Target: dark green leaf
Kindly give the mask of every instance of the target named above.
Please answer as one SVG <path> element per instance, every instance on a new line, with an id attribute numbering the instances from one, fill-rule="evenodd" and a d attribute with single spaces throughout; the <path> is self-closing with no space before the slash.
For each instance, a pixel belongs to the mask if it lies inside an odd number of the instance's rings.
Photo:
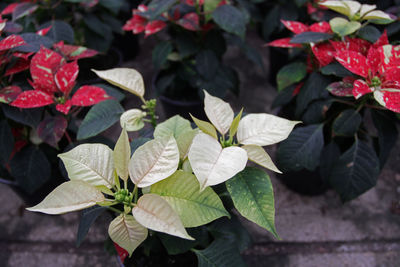
<path id="1" fill-rule="evenodd" d="M 325 117 L 325 115 L 332 103 L 332 101 L 330 100 L 318 100 L 313 102 L 312 102 L 304 113 L 302 117 L 302 121 L 306 124 L 316 124 L 322 122 Z"/>
<path id="2" fill-rule="evenodd" d="M 271 108 L 273 109 L 279 106 L 284 106 L 290 103 L 294 96 L 294 91 L 296 87 L 296 85 L 291 85 L 280 91 L 274 100 Z"/>
<path id="3" fill-rule="evenodd" d="M 153 64 L 155 69 L 159 69 L 166 63 L 168 55 L 172 52 L 173 48 L 173 47 L 171 43 L 167 41 L 162 41 L 155 47 L 152 53 L 152 58 Z"/>
<path id="4" fill-rule="evenodd" d="M 125 98 L 125 94 L 120 89 L 109 84 L 105 84 L 102 83 L 98 84 L 93 84 L 93 86 L 96 86 L 101 88 L 105 90 L 107 94 L 115 99 L 120 102 Z"/>
<path id="5" fill-rule="evenodd" d="M 295 62 L 287 65 L 280 69 L 277 75 L 277 79 L 278 91 L 280 91 L 289 86 L 300 81 L 306 76 L 307 72 L 307 66 L 303 63 L 299 62 Z"/>
<path id="6" fill-rule="evenodd" d="M 343 154 L 335 164 L 331 170 L 330 181 L 331 184 L 338 193 L 343 201 L 347 201 L 352 200 L 376 185 L 376 183 L 379 173 L 379 161 L 373 149 L 366 143 L 357 139 L 356 140 L 352 147 Z"/>
<path id="7" fill-rule="evenodd" d="M 152 0 L 148 6 L 149 10 L 147 13 L 150 14 L 150 20 L 154 20 L 163 13 L 167 11 L 169 8 L 175 4 L 176 0 Z"/>
<path id="8" fill-rule="evenodd" d="M 56 148 L 58 148 L 58 143 L 63 136 L 68 125 L 68 123 L 65 117 L 60 115 L 56 116 L 53 116 L 55 117 L 50 116 L 44 119 L 39 125 L 37 129 L 37 133 L 39 138 L 44 142 Z"/>
<path id="9" fill-rule="evenodd" d="M 30 194 L 34 193 L 37 190 L 45 183 L 50 179 L 51 171 L 51 166 L 46 156 L 42 151 L 37 148 L 33 146 L 30 146 L 25 148 L 16 154 L 12 159 L 10 163 L 11 170 L 11 174 L 16 180 L 19 186 L 26 192 Z"/>
<path id="10" fill-rule="evenodd" d="M 367 25 L 367 26 L 361 28 L 358 32 L 358 36 L 372 43 L 374 43 L 378 40 L 381 35 L 381 32 L 375 27 L 371 25 Z"/>
<path id="11" fill-rule="evenodd" d="M 317 43 L 325 41 L 330 39 L 334 36 L 332 34 L 315 32 L 306 32 L 298 34 L 297 34 L 291 39 L 290 43 L 298 44 L 311 43 Z"/>
<path id="12" fill-rule="evenodd" d="M 398 135 L 398 131 L 396 125 L 396 117 L 390 112 L 386 112 L 382 111 L 372 110 L 372 116 L 373 122 L 378 132 L 379 148 L 379 153 L 380 167 L 382 169 L 390 154 L 390 151 L 394 148 L 397 140 Z"/>
<path id="13" fill-rule="evenodd" d="M 215 54 L 212 50 L 202 50 L 196 57 L 196 68 L 200 75 L 203 76 L 206 80 L 210 80 L 214 78 L 214 77 L 217 73 L 219 66 L 219 61 Z"/>
<path id="14" fill-rule="evenodd" d="M 102 13 L 101 16 L 103 22 L 109 26 L 113 32 L 120 34 L 124 34 L 124 32 L 122 28 L 123 27 L 123 23 L 115 17 L 111 16 L 111 15 L 106 13 Z"/>
<path id="15" fill-rule="evenodd" d="M 333 141 L 323 148 L 321 155 L 322 155 L 320 163 L 320 169 L 319 167 L 321 178 L 326 182 L 328 182 L 332 169 L 335 164 L 338 160 L 341 154 L 339 146 L 334 142 Z"/>
<path id="16" fill-rule="evenodd" d="M 15 8 L 12 14 L 12 21 L 15 21 L 25 16 L 32 14 L 39 6 L 33 3 L 21 3 Z"/>
<path id="17" fill-rule="evenodd" d="M 90 228 L 95 221 L 103 212 L 107 210 L 107 207 L 102 207 L 97 205 L 92 207 L 85 209 L 81 212 L 81 216 L 78 229 L 76 242 L 76 246 L 79 247 L 86 236 Z"/>
<path id="18" fill-rule="evenodd" d="M 225 52 L 227 48 L 225 39 L 221 31 L 214 30 L 210 30 L 205 37 L 204 42 L 204 49 L 214 51 L 217 57 L 221 58 L 222 56 Z"/>
<path id="19" fill-rule="evenodd" d="M 43 111 L 43 108 L 23 109 L 21 109 L 13 107 L 6 105 L 1 105 L 3 111 L 5 116 L 10 119 L 14 121 L 31 127 L 34 128 L 40 123 Z"/>
<path id="20" fill-rule="evenodd" d="M 306 81 L 304 85 L 301 89 L 297 97 L 296 106 L 296 116 L 299 117 L 304 111 L 307 108 L 308 104 L 314 100 L 328 97 L 329 93 L 325 88 L 330 84 L 330 80 L 326 77 L 318 73 L 313 72 Z"/>
<path id="21" fill-rule="evenodd" d="M 235 215 L 231 219 L 225 218 L 221 218 L 212 223 L 208 228 L 211 233 L 216 239 L 221 238 L 225 238 L 234 242 L 237 246 L 240 252 L 242 252 L 250 247 L 252 242 L 251 237 L 249 233 L 245 227 L 239 221 Z"/>
<path id="22" fill-rule="evenodd" d="M 88 112 L 78 130 L 77 139 L 80 140 L 92 137 L 102 132 L 110 127 L 119 120 L 120 116 L 124 111 L 123 107 L 115 100 L 107 100 L 94 105 Z"/>
<path id="23" fill-rule="evenodd" d="M 244 39 L 245 35 L 246 27 L 246 22 L 245 17 L 241 11 L 235 7 L 231 5 L 221 5 L 212 13 L 212 17 L 216 24 L 224 30 L 230 33 L 235 34 Z"/>
<path id="24" fill-rule="evenodd" d="M 211 94 L 217 97 L 222 97 L 226 95 L 226 90 L 231 90 L 237 96 L 239 92 L 239 79 L 236 71 L 232 68 L 224 66 L 221 66 L 218 71 L 214 78 L 210 81 L 203 81 L 199 87 L 206 90 Z"/>
<path id="25" fill-rule="evenodd" d="M 315 125 L 311 125 L 294 129 L 286 140 L 280 143 L 277 154 L 278 167 L 284 172 L 287 171 L 298 171 L 305 168 L 311 171 L 316 169 L 315 168 L 319 165 L 321 152 L 324 146 L 323 129 L 323 124 L 319 124 Z"/>
<path id="26" fill-rule="evenodd" d="M 122 6 L 123 6 L 124 1 L 122 0 L 100 0 L 99 3 L 101 5 L 108 9 L 115 14 L 117 14 Z"/>
<path id="27" fill-rule="evenodd" d="M 322 74 L 327 75 L 334 75 L 339 77 L 343 77 L 352 76 L 353 74 L 339 63 L 338 62 L 334 62 L 321 68 L 321 70 Z"/>
<path id="28" fill-rule="evenodd" d="M 237 267 L 246 266 L 242 259 L 239 251 L 234 243 L 229 240 L 225 239 L 218 239 L 212 242 L 210 246 L 203 250 L 193 250 L 198 258 L 198 267 L 230 267 L 234 266 Z"/>
<path id="29" fill-rule="evenodd" d="M 270 35 L 279 28 L 280 24 L 280 9 L 278 6 L 274 6 L 265 17 L 263 21 L 262 27 L 262 31 L 263 37 L 265 41 L 270 41 Z"/>
<path id="30" fill-rule="evenodd" d="M 333 130 L 336 135 L 343 136 L 352 136 L 357 132 L 362 121 L 362 117 L 361 116 L 356 110 L 352 109 L 347 109 L 339 114 L 339 115 L 335 120 L 333 123 Z"/>
<path id="31" fill-rule="evenodd" d="M 0 159 L 0 165 L 4 165 L 9 162 L 10 157 L 14 147 L 14 140 L 11 129 L 6 120 L 2 120 L 1 122 L 0 120 L 0 142 L 1 146 Z"/>
<path id="32" fill-rule="evenodd" d="M 110 27 L 106 24 L 104 23 L 98 18 L 94 15 L 92 14 L 88 14 L 83 18 L 84 22 L 89 29 L 95 33 L 105 38 L 108 38 L 111 34 L 112 36 L 112 31 Z"/>
<path id="33" fill-rule="evenodd" d="M 194 54 L 199 50 L 199 46 L 190 33 L 189 33 L 183 32 L 185 33 L 178 34 L 175 39 L 178 51 L 180 56 L 183 58 L 187 57 Z M 220 44 L 216 45 L 219 46 L 219 45 Z"/>
<path id="34" fill-rule="evenodd" d="M 23 33 L 19 35 L 24 39 L 27 44 L 25 45 L 14 48 L 13 51 L 24 52 L 28 53 L 31 52 L 35 52 L 39 51 L 41 46 L 43 46 L 47 48 L 51 48 L 54 42 L 49 38 L 45 36 L 41 36 L 34 33 Z"/>
<path id="35" fill-rule="evenodd" d="M 48 22 L 44 24 L 40 27 L 42 29 L 51 26 L 51 28 L 47 34 L 45 36 L 50 38 L 55 42 L 64 41 L 68 43 L 73 44 L 75 43 L 74 34 L 73 28 L 67 23 L 63 21 L 54 20 Z"/>
<path id="36" fill-rule="evenodd" d="M 279 238 L 275 228 L 275 216 L 274 197 L 272 184 L 268 175 L 263 171 L 257 168 L 252 167 L 248 167 L 226 182 L 226 186 L 236 209 L 242 216 L 264 228 L 277 238 Z"/>
<path id="37" fill-rule="evenodd" d="M 86 46 L 89 48 L 96 50 L 100 52 L 104 52 L 104 53 L 108 51 L 111 45 L 113 38 L 112 32 L 110 28 L 108 30 L 104 30 L 103 35 L 100 35 L 94 32 L 88 28 L 85 28 L 84 32 L 85 36 Z"/>
<path id="38" fill-rule="evenodd" d="M 199 242 L 199 240 L 204 239 L 204 237 L 208 235 L 207 230 L 206 228 L 202 227 L 197 227 L 195 228 L 188 228 L 187 230 L 189 235 L 193 237 L 196 240 L 189 240 L 162 233 L 157 233 L 157 234 L 167 251 L 169 255 L 175 255 L 187 252 L 188 251 L 195 246 L 197 246 Z"/>

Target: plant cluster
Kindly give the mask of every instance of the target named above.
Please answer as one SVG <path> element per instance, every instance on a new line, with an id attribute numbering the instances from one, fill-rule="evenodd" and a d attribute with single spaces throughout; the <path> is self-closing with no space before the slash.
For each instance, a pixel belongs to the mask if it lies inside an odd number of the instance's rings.
<path id="1" fill-rule="evenodd" d="M 280 39 L 270 42 L 269 46 L 293 49 L 299 55 L 294 62 L 283 67 L 277 75 L 277 83 L 279 94 L 273 105 L 283 107 L 282 112 L 293 119 L 301 120 L 307 125 L 297 128 L 280 146 L 278 152 L 278 165 L 284 171 L 297 171 L 303 169 L 319 171 L 325 182 L 334 187 L 344 201 L 351 200 L 374 186 L 378 177 L 380 168 L 382 169 L 397 138 L 396 123 L 397 119 L 394 113 L 400 113 L 400 72 L 398 71 L 400 46 L 390 45 L 386 30 L 382 31 L 370 24 L 385 25 L 393 22 L 397 18 L 377 9 L 375 5 L 361 4 L 355 1 L 324 1 L 318 4 L 325 9 L 333 10 L 345 16 L 336 16 L 327 21 L 321 21 L 308 25 L 295 21 L 282 20 L 283 25 L 289 30 L 294 33 L 293 37 Z M 370 118 L 378 132 L 378 136 L 373 132 Z"/>
<path id="2" fill-rule="evenodd" d="M 156 81 L 156 86 L 158 93 L 174 99 L 190 101 L 201 99 L 203 88 L 214 95 L 221 97 L 225 95 L 228 89 L 238 95 L 239 85 L 238 75 L 233 68 L 223 63 L 223 56 L 227 49 L 227 44 L 234 44 L 241 48 L 249 59 L 262 66 L 258 52 L 244 42 L 246 25 L 250 23 L 255 7 L 254 3 L 245 3 L 245 1 L 227 1 L 223 0 L 201 1 L 153 0 L 147 5 L 141 5 L 133 11 L 133 17 L 124 25 L 124 30 L 138 34 L 144 32 L 146 37 L 166 29 L 168 36 L 167 40 L 160 41 L 153 51 L 153 64 L 159 72 Z"/>
<path id="3" fill-rule="evenodd" d="M 82 144 L 67 152 L 58 155 L 63 162 L 71 180 L 60 185 L 40 203 L 28 210 L 50 214 L 60 214 L 96 206 L 98 210 L 105 207 L 117 215 L 110 224 L 108 231 L 110 237 L 118 246 L 119 251 L 124 250 L 131 256 L 134 250 L 146 240 L 149 234 L 153 237 L 158 232 L 190 240 L 195 240 L 184 227 L 200 227 L 224 216 L 234 216 L 224 208 L 224 202 L 233 202 L 233 206 L 244 217 L 266 229 L 278 238 L 274 221 L 274 199 L 272 185 L 268 175 L 264 171 L 246 166 L 248 159 L 275 172 L 280 172 L 262 147 L 285 140 L 298 121 L 291 121 L 267 114 L 249 114 L 241 118 L 242 111 L 236 116 L 228 103 L 205 92 L 204 106 L 209 122 L 193 118 L 198 128 L 193 129 L 190 122 L 177 115 L 161 123 L 154 125 L 154 139 L 147 140 L 140 146 L 132 145 L 128 136 L 127 129 L 138 130 L 145 121 L 144 116 L 153 113 L 154 100 L 143 100 L 144 88 L 142 78 L 138 72 L 132 69 L 112 69 L 104 71 L 96 71 L 97 75 L 111 83 L 140 97 L 143 101 L 145 110 L 136 109 L 126 111 L 121 117 L 122 132 L 113 150 L 103 144 Z M 235 240 L 224 239 L 225 251 L 235 257 L 229 258 L 213 258 L 211 254 L 220 253 L 221 239 L 216 237 L 214 241 L 208 246 L 194 241 L 185 246 L 184 251 L 191 249 L 198 257 L 200 266 L 204 261 L 211 261 L 218 265 L 224 262 L 239 266 L 243 264 L 240 258 L 238 245 Z M 211 186 L 219 185 L 219 195 Z M 193 247 L 206 247 L 203 251 Z M 222 197 L 229 197 L 226 201 L 222 201 Z"/>

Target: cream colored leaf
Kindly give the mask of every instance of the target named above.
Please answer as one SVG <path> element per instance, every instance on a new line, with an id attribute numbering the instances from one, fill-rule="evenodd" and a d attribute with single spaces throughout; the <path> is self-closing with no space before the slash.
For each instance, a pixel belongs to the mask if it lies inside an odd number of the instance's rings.
<path id="1" fill-rule="evenodd" d="M 230 105 L 219 98 L 210 95 L 204 90 L 205 97 L 204 100 L 204 109 L 206 114 L 208 118 L 221 134 L 226 134 L 230 128 L 234 117 L 234 113 Z"/>
<path id="2" fill-rule="evenodd" d="M 229 132 L 229 136 L 232 137 L 236 134 L 238 126 L 242 116 L 243 111 L 243 107 L 241 110 L 234 119 L 230 127 Z"/>
<path id="3" fill-rule="evenodd" d="M 194 137 L 199 133 L 199 130 L 197 129 L 191 130 L 186 132 L 180 135 L 177 139 L 177 143 L 180 155 L 180 159 L 182 159 L 182 160 L 186 158 L 188 153 Z"/>
<path id="4" fill-rule="evenodd" d="M 319 4 L 322 6 L 328 7 L 328 8 L 333 10 L 337 12 L 345 15 L 351 18 L 360 8 L 361 6 L 362 5 L 355 1 L 326 1 L 322 3 Z"/>
<path id="5" fill-rule="evenodd" d="M 200 130 L 206 134 L 210 135 L 211 136 L 216 139 L 218 138 L 217 133 L 215 127 L 210 123 L 196 118 L 190 114 L 191 117 L 194 122 Z"/>
<path id="6" fill-rule="evenodd" d="M 348 6 L 349 10 L 349 18 L 351 18 L 360 10 L 361 6 L 361 4 L 359 2 L 355 1 L 342 1 Z"/>
<path id="7" fill-rule="evenodd" d="M 147 238 L 148 234 L 148 230 L 136 221 L 134 217 L 130 215 L 122 214 L 115 218 L 110 224 L 108 229 L 108 233 L 112 241 L 116 243 L 121 247 L 126 250 L 129 254 L 130 257 L 134 250 Z"/>
<path id="8" fill-rule="evenodd" d="M 118 87 L 136 95 L 143 98 L 145 91 L 144 82 L 142 76 L 139 72 L 134 69 L 128 68 L 113 68 L 115 69 L 103 70 L 105 71 L 97 70 L 91 70 L 94 72 L 101 78 Z"/>
<path id="9" fill-rule="evenodd" d="M 301 123 L 300 121 L 292 121 L 268 114 L 262 113 L 260 114 L 250 114 L 246 116 L 240 121 L 237 134 L 237 138 L 240 143 L 246 145 L 257 145 L 262 146 L 274 144 L 286 139 L 296 124 Z"/>
<path id="10" fill-rule="evenodd" d="M 6 22 L 2 22 L 1 24 L 0 22 L 0 31 L 2 31 L 6 25 Z"/>
<path id="11" fill-rule="evenodd" d="M 178 115 L 175 115 L 167 120 L 157 125 L 157 126 L 154 132 L 154 136 L 155 138 L 159 138 L 168 136 L 173 135 L 176 139 L 182 134 L 193 129 L 190 124 L 190 121 L 185 119 Z"/>
<path id="12" fill-rule="evenodd" d="M 58 155 L 63 162 L 68 173 L 69 178 L 72 180 L 82 180 L 94 186 L 104 185 L 110 188 L 114 185 L 114 168 L 113 151 L 108 146 L 101 144 L 82 144 L 67 152 Z"/>
<path id="13" fill-rule="evenodd" d="M 126 111 L 121 115 L 120 120 L 121 128 L 126 127 L 127 132 L 128 131 L 137 131 L 143 128 L 144 126 L 143 117 L 145 117 L 146 113 L 139 109 L 131 109 Z"/>
<path id="14" fill-rule="evenodd" d="M 168 177 L 176 171 L 179 163 L 179 150 L 174 137 L 171 136 L 160 138 L 147 142 L 136 150 L 131 159 L 129 165 L 129 172 L 132 182 L 141 188 L 148 186 Z"/>
<path id="15" fill-rule="evenodd" d="M 137 205 L 132 209 L 132 213 L 134 217 L 139 223 L 148 228 L 152 230 L 161 232 L 180 237 L 185 239 L 194 240 L 186 231 L 178 215 L 168 203 L 168 202 L 158 195 L 154 194 L 144 194 L 138 201 Z"/>
<path id="16" fill-rule="evenodd" d="M 84 209 L 95 205 L 99 202 L 103 202 L 105 199 L 102 193 L 95 187 L 89 184 L 82 181 L 68 181 L 60 185 L 47 195 L 44 200 L 37 205 L 33 207 L 27 209 L 27 210 L 36 212 L 40 212 L 48 214 L 61 214 L 65 213 Z"/>
<path id="17" fill-rule="evenodd" d="M 261 146 L 253 145 L 246 145 L 242 147 L 247 153 L 249 160 L 250 160 L 258 164 L 263 167 L 278 173 L 282 173 L 275 165 L 270 157 L 267 153 Z"/>
<path id="18" fill-rule="evenodd" d="M 393 20 L 390 15 L 384 12 L 379 10 L 375 10 L 368 13 L 362 18 L 366 20 L 375 19 L 382 19 Z"/>
<path id="19" fill-rule="evenodd" d="M 200 133 L 194 139 L 188 155 L 189 161 L 194 173 L 199 181 L 200 185 L 200 190 L 204 190 L 207 186 L 219 184 L 229 179 L 245 168 L 248 159 L 246 151 L 239 147 L 228 147 L 223 149 L 220 143 L 208 135 Z"/>
<path id="20" fill-rule="evenodd" d="M 376 5 L 363 4 L 362 6 L 361 4 L 360 13 L 360 14 L 361 19 L 364 15 L 373 10 L 376 9 Z"/>
<path id="21" fill-rule="evenodd" d="M 114 148 L 113 155 L 115 168 L 119 177 L 120 177 L 125 181 L 127 181 L 129 175 L 128 168 L 131 155 L 131 151 L 130 147 L 129 138 L 126 130 L 123 128 L 119 138 Z"/>

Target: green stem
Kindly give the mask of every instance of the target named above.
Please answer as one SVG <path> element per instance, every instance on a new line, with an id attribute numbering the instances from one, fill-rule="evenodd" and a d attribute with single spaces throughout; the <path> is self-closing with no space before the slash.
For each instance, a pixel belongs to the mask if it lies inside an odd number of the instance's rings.
<path id="1" fill-rule="evenodd" d="M 134 202 L 136 205 L 138 198 L 138 188 L 136 184 L 133 191 L 134 198 Z"/>
<path id="2" fill-rule="evenodd" d="M 122 214 L 123 212 L 117 209 L 112 207 L 109 207 L 107 208 L 117 213 Z"/>

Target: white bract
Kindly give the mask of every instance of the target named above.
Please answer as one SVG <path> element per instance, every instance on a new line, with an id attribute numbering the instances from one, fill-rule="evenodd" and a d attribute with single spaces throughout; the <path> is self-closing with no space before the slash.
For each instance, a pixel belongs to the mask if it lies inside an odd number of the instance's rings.
<path id="1" fill-rule="evenodd" d="M 221 183 L 231 178 L 244 169 L 248 159 L 264 167 L 276 172 L 280 172 L 262 146 L 274 144 L 286 139 L 296 124 L 301 123 L 298 121 L 292 121 L 268 114 L 250 114 L 241 119 L 241 111 L 236 118 L 234 118 L 233 111 L 229 104 L 218 98 L 211 96 L 205 91 L 205 98 L 204 102 L 206 114 L 213 125 L 208 123 L 194 118 L 195 124 L 204 132 L 195 136 L 189 151 L 188 156 L 192 170 L 199 181 L 201 190 L 208 186 Z M 214 127 L 214 125 L 222 136 L 218 142 Z M 225 135 L 229 130 L 229 139 L 225 139 Z M 234 136 L 236 133 L 237 143 L 235 143 Z"/>
<path id="2" fill-rule="evenodd" d="M 376 9 L 376 5 L 361 4 L 356 1 L 327 1 L 320 3 L 320 5 L 328 8 L 333 10 L 346 16 L 351 20 L 361 21 L 364 20 L 383 20 L 382 23 L 388 23 L 393 21 L 390 15 L 382 11 Z"/>
<path id="3" fill-rule="evenodd" d="M 144 123 L 143 119 L 147 114 L 141 110 L 139 109 L 131 109 L 126 111 L 121 115 L 120 119 L 120 123 L 122 128 L 125 127 L 127 131 L 137 131 L 143 128 L 144 127 Z"/>
<path id="4" fill-rule="evenodd" d="M 128 251 L 129 255 L 147 238 L 147 228 L 188 239 L 193 239 L 187 233 L 178 215 L 168 203 L 161 197 L 155 194 L 143 194 L 135 204 L 138 194 L 137 188 L 149 186 L 169 177 L 177 170 L 179 161 L 179 151 L 177 143 L 172 135 L 162 136 L 146 143 L 135 151 L 132 158 L 127 133 L 124 128 L 113 150 L 102 144 L 86 144 L 80 145 L 68 152 L 59 155 L 63 162 L 71 180 L 60 185 L 47 196 L 42 202 L 27 210 L 51 214 L 59 214 L 84 209 L 95 205 L 108 206 L 118 204 L 124 204 L 124 212 L 110 223 L 108 231 L 111 239 L 121 247 Z M 136 188 L 131 194 L 126 188 L 129 175 Z M 121 189 L 118 176 L 124 181 L 124 189 Z M 114 199 L 106 198 L 103 193 L 114 197 Z"/>

